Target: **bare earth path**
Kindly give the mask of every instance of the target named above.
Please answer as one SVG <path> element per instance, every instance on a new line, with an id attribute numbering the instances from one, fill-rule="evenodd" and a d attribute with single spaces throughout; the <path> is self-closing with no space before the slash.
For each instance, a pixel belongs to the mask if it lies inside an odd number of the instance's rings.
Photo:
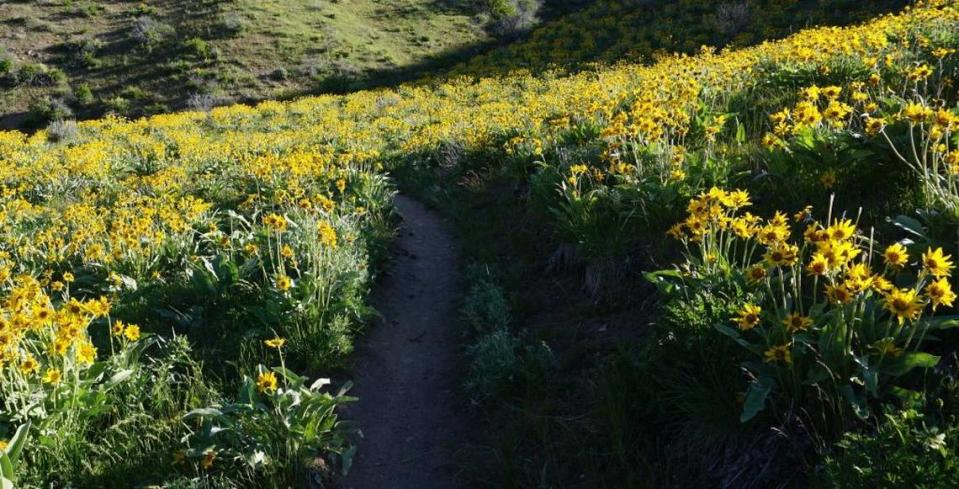
<path id="1" fill-rule="evenodd" d="M 463 442 L 464 423 L 457 411 L 453 397 L 458 381 L 456 370 L 458 336 L 455 330 L 455 304 L 458 267 L 451 237 L 438 216 L 417 202 L 403 196 L 396 196 L 395 204 L 403 220 L 389 275 L 385 277 L 374 295 L 374 304 L 385 320 L 372 328 L 358 351 L 353 369 L 355 387 L 350 393 L 359 397 L 359 401 L 350 407 L 346 417 L 359 423 L 363 436 L 358 442 L 358 452 L 343 487 L 359 489 L 423 488 L 456 488 L 453 457 L 457 445 Z"/>

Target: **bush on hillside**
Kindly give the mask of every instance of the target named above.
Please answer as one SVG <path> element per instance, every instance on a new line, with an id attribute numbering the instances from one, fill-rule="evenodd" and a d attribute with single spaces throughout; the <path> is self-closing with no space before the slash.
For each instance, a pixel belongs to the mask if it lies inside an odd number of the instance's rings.
<path id="1" fill-rule="evenodd" d="M 52 142 L 69 142 L 75 140 L 78 134 L 78 126 L 75 120 L 56 120 L 47 127 L 47 138 Z"/>
<path id="2" fill-rule="evenodd" d="M 717 31 L 725 35 L 735 34 L 741 31 L 748 25 L 750 18 L 750 11 L 748 1 L 744 0 L 740 0 L 736 2 L 723 3 L 718 5 L 713 20 Z"/>
<path id="3" fill-rule="evenodd" d="M 495 35 L 508 38 L 514 37 L 527 31 L 539 22 L 538 14 L 542 4 L 542 0 L 487 0 L 486 11 L 490 19 L 489 28 Z"/>
<path id="4" fill-rule="evenodd" d="M 175 33 L 173 27 L 147 16 L 141 16 L 134 20 L 131 30 L 131 36 L 133 40 L 141 46 L 150 51 L 162 43 Z"/>
<path id="5" fill-rule="evenodd" d="M 59 99 L 48 97 L 42 97 L 34 100 L 28 107 L 28 124 L 34 127 L 42 127 L 54 120 L 63 120 L 68 119 L 73 116 L 73 112 L 66 103 Z"/>

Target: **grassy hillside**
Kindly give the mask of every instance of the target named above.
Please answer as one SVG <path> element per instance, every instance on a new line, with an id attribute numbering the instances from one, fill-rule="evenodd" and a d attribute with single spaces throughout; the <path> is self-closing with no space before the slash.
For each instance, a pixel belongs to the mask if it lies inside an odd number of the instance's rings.
<path id="1" fill-rule="evenodd" d="M 406 70 L 457 55 L 488 38 L 471 2 L 419 0 L 359 1 L 208 0 L 185 2 L 156 2 L 44 0 L 0 3 L 0 81 L 2 85 L 3 125 L 44 125 L 48 120 L 73 113 L 85 119 L 112 111 L 129 117 L 234 101 L 275 98 L 333 89 L 342 90 L 357 82 L 382 82 L 384 77 L 402 78 Z"/>
<path id="2" fill-rule="evenodd" d="M 954 89 L 959 67 L 959 9 L 954 1 L 934 1 L 855 26 L 814 28 L 747 48 L 661 56 L 655 64 L 622 64 L 570 75 L 524 72 L 221 108 L 126 120 L 114 118 L 53 126 L 35 133 L 0 132 L 2 294 L 11 333 L 3 335 L 2 425 L 14 452 L 26 438 L 16 471 L 27 485 L 111 486 L 120 481 L 206 487 L 288 486 L 311 470 L 331 477 L 349 464 L 348 427 L 335 419 L 337 406 L 350 400 L 292 371 L 328 372 L 348 351 L 364 317 L 369 273 L 389 232 L 392 177 L 458 217 L 474 266 L 462 316 L 470 339 L 467 392 L 489 419 L 486 444 L 468 464 L 475 484 L 493 487 L 844 487 L 951 486 L 959 473 L 953 440 L 959 408 L 952 273 L 959 209 L 959 110 Z"/>

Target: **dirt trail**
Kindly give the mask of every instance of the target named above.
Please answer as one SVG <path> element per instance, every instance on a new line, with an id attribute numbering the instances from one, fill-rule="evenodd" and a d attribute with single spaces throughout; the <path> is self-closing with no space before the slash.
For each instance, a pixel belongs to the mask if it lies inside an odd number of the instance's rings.
<path id="1" fill-rule="evenodd" d="M 462 444 L 465 431 L 463 419 L 454 400 L 454 393 L 458 382 L 456 364 L 458 336 L 455 330 L 455 305 L 458 267 L 451 237 L 439 217 L 417 202 L 403 196 L 396 196 L 395 204 L 403 219 L 389 275 L 385 277 L 374 295 L 374 304 L 384 319 L 372 328 L 358 351 L 353 369 L 355 386 L 351 393 L 359 397 L 359 402 L 350 407 L 345 417 L 357 421 L 362 431 L 357 456 L 342 486 L 353 489 L 430 488 L 457 488 L 453 456 L 458 444 Z"/>

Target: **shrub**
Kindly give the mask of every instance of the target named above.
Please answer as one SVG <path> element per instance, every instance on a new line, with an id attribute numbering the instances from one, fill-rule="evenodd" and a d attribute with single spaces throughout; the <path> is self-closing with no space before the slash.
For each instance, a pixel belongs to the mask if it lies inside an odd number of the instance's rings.
<path id="1" fill-rule="evenodd" d="M 108 110 L 119 115 L 124 115 L 128 114 L 132 106 L 131 102 L 127 99 L 118 95 L 103 101 Z"/>
<path id="2" fill-rule="evenodd" d="M 735 34 L 741 31 L 748 25 L 750 18 L 750 13 L 748 0 L 741 0 L 734 3 L 722 3 L 717 6 L 714 21 L 717 31 L 725 35 Z"/>
<path id="3" fill-rule="evenodd" d="M 52 86 L 66 81 L 66 76 L 64 72 L 57 68 L 51 68 L 41 63 L 28 63 L 21 66 L 17 74 L 17 79 L 18 83 L 31 86 Z"/>
<path id="4" fill-rule="evenodd" d="M 192 93 L 187 100 L 187 107 L 192 110 L 207 112 L 215 106 L 217 101 L 216 97 L 209 93 Z"/>
<path id="5" fill-rule="evenodd" d="M 190 56 L 204 60 L 208 60 L 216 57 L 216 49 L 206 41 L 201 38 L 195 37 L 183 41 L 182 49 L 185 53 Z"/>
<path id="6" fill-rule="evenodd" d="M 4 51 L 5 52 L 0 52 L 0 77 L 4 77 L 13 72 L 14 62 L 13 57 Z"/>
<path id="7" fill-rule="evenodd" d="M 234 401 L 191 411 L 183 418 L 197 429 L 186 439 L 191 448 L 184 453 L 184 462 L 207 471 L 253 471 L 273 482 L 276 487 L 296 487 L 309 480 L 308 470 L 317 467 L 317 457 L 323 457 L 321 468 L 349 467 L 352 455 L 347 438 L 352 432 L 347 425 L 339 421 L 336 411 L 340 406 L 356 400 L 345 395 L 349 384 L 335 394 L 320 391 L 331 381 L 321 378 L 307 385 L 307 378 L 295 374 L 280 365 L 270 370 L 261 365 L 256 370 L 256 377 L 245 377 Z"/>
<path id="8" fill-rule="evenodd" d="M 102 47 L 103 43 L 99 39 L 91 38 L 86 38 L 73 42 L 68 46 L 73 58 L 73 64 L 80 67 L 92 69 L 100 66 L 100 60 L 96 57 L 98 52 Z"/>
<path id="9" fill-rule="evenodd" d="M 129 100 L 136 101 L 142 101 L 150 99 L 151 97 L 150 93 L 143 88 L 139 86 L 132 85 L 126 87 L 120 92 L 120 96 Z"/>
<path id="10" fill-rule="evenodd" d="M 36 127 L 42 127 L 54 120 L 63 120 L 68 119 L 73 116 L 72 110 L 60 99 L 48 97 L 39 97 L 31 102 L 28 108 L 28 113 L 29 123 Z"/>
<path id="11" fill-rule="evenodd" d="M 74 11 L 76 15 L 87 18 L 91 18 L 96 16 L 101 13 L 106 9 L 101 5 L 99 5 L 95 2 L 80 2 L 74 6 Z"/>
<path id="12" fill-rule="evenodd" d="M 0 52 L 0 86 L 12 87 L 18 84 L 18 75 L 14 68 L 14 58 L 4 52 Z"/>
<path id="13" fill-rule="evenodd" d="M 274 81 L 283 81 L 289 79 L 289 71 L 285 68 L 282 67 L 274 69 L 269 75 L 269 78 Z"/>
<path id="14" fill-rule="evenodd" d="M 148 16 L 141 16 L 134 19 L 131 29 L 131 36 L 134 41 L 149 51 L 161 44 L 174 34 L 174 29 L 170 26 L 154 19 Z"/>
<path id="15" fill-rule="evenodd" d="M 225 13 L 220 15 L 217 27 L 217 32 L 223 36 L 228 37 L 235 37 L 240 35 L 248 29 L 248 22 L 243 17 L 236 13 L 231 12 L 229 13 Z"/>
<path id="16" fill-rule="evenodd" d="M 139 3 L 134 9 L 134 13 L 140 16 L 154 16 L 159 13 L 159 9 L 155 6 L 149 5 L 145 3 Z"/>
<path id="17" fill-rule="evenodd" d="M 489 28 L 494 34 L 504 37 L 514 37 L 527 31 L 539 22 L 538 13 L 542 5 L 541 0 L 487 0 L 486 7 L 486 13 L 490 19 Z"/>
<path id="18" fill-rule="evenodd" d="M 69 142 L 74 140 L 78 135 L 78 126 L 75 120 L 55 120 L 46 128 L 48 140 L 52 142 Z"/>
<path id="19" fill-rule="evenodd" d="M 82 83 L 75 88 L 73 94 L 76 101 L 80 106 L 87 106 L 93 103 L 95 99 L 93 92 L 89 84 L 85 83 Z"/>

